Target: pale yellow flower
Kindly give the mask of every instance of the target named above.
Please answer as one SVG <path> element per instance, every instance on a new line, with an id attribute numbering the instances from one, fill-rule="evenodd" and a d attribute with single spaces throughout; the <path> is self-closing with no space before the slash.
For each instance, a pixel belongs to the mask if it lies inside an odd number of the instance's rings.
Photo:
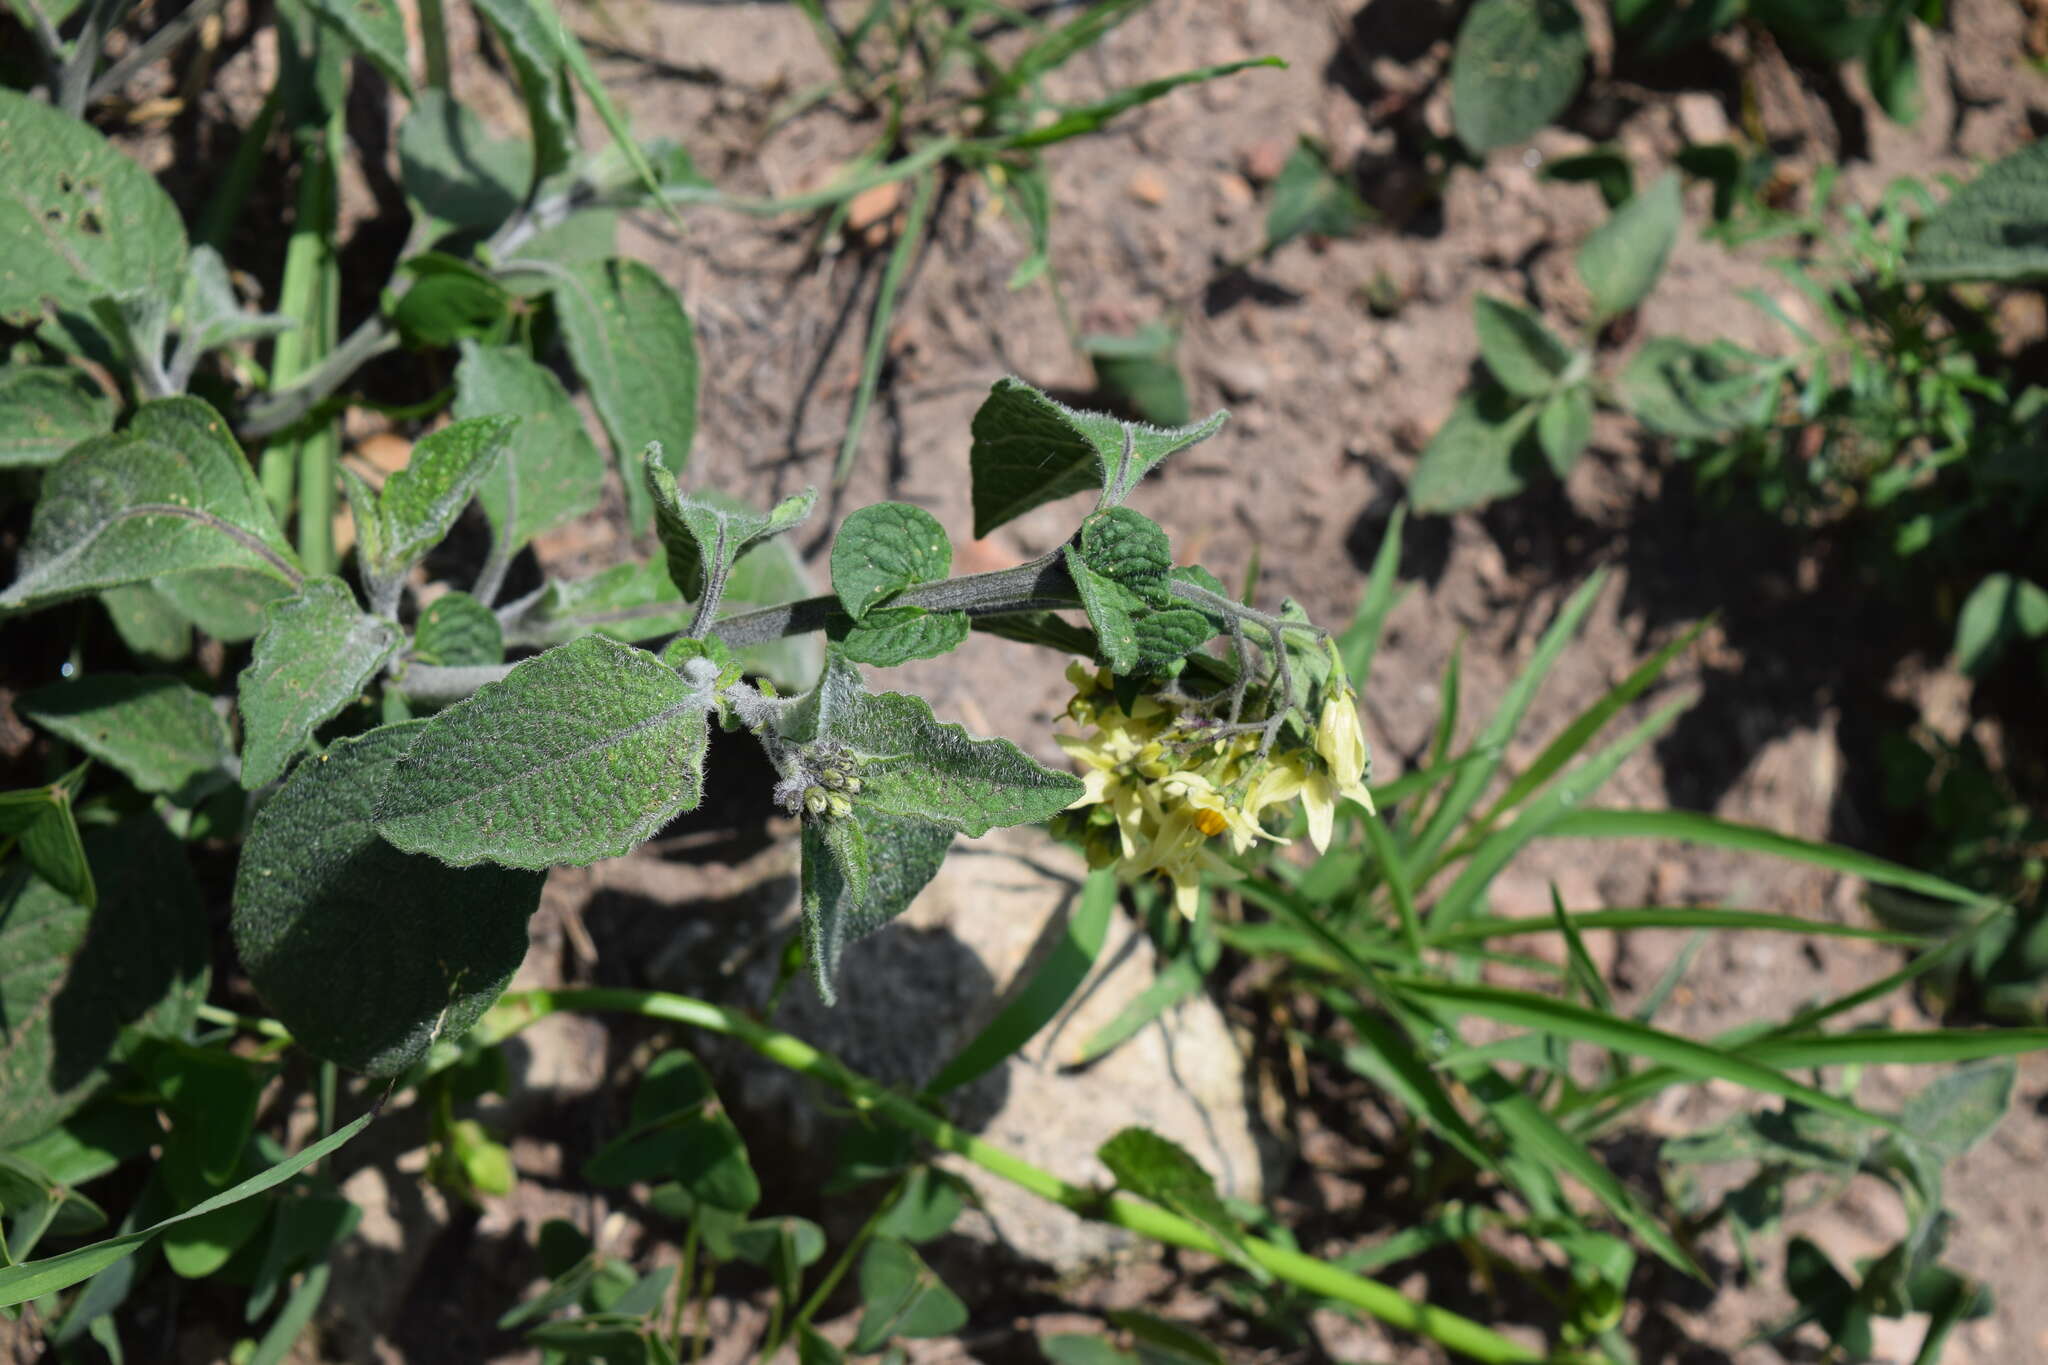
<path id="1" fill-rule="evenodd" d="M 1315 745 L 1317 754 L 1326 762 L 1337 795 L 1355 801 L 1369 813 L 1377 813 L 1372 798 L 1363 781 L 1369 765 L 1366 746 L 1358 719 L 1356 694 L 1347 683 L 1327 689 L 1318 720 Z"/>

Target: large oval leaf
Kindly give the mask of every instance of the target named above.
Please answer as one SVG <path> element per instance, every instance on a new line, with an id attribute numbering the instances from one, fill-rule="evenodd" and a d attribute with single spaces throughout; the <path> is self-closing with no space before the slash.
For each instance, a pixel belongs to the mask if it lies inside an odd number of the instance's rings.
<path id="1" fill-rule="evenodd" d="M 700 800 L 710 694 L 650 654 L 601 636 L 589 636 L 535 657 L 427 722 L 412 748 L 391 772 L 379 809 L 379 831 L 398 847 L 463 866 L 483 861 L 536 869 L 621 855 Z"/>
<path id="2" fill-rule="evenodd" d="M 7 171 L 0 179 L 0 240 L 8 243 L 4 266 L 0 266 L 0 316 L 34 314 L 46 303 L 80 314 L 98 297 L 148 296 L 168 301 L 177 296 L 188 242 L 177 209 L 152 176 L 86 124 L 37 99 L 0 88 L 0 153 Z"/>
<path id="3" fill-rule="evenodd" d="M 527 919 L 537 907 L 543 876 L 500 868 L 456 869 L 428 857 L 400 852 L 377 835 L 374 819 L 377 797 L 396 762 L 433 722 L 414 721 L 343 740 L 301 766 L 255 819 L 237 876 L 232 926 L 237 950 L 258 992 L 299 1041 L 315 1054 L 372 1075 L 395 1075 L 439 1038 L 460 1036 L 500 994 L 527 951 Z"/>
<path id="4" fill-rule="evenodd" d="M 17 866 L 0 883 L 0 1148 L 29 1139 L 62 1119 L 103 1083 L 123 1029 L 137 1025 L 149 1032 L 176 1035 L 189 1028 L 209 978 L 205 916 L 181 846 L 154 817 L 144 815 L 115 826 L 85 830 L 82 842 L 98 888 L 98 908 L 90 909 Z"/>

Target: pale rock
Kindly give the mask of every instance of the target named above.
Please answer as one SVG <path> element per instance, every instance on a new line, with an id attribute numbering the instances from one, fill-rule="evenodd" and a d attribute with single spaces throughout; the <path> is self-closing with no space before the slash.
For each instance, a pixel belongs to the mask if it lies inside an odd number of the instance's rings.
<path id="1" fill-rule="evenodd" d="M 1204 368 L 1228 399 L 1241 402 L 1257 398 L 1268 389 L 1271 377 L 1265 366 L 1247 358 L 1228 358 L 1211 361 Z"/>
<path id="2" fill-rule="evenodd" d="M 1147 167 L 1134 172 L 1128 183 L 1128 190 L 1132 198 L 1145 205 L 1156 207 L 1164 204 L 1169 196 L 1169 187 L 1165 179 L 1154 169 Z"/>
<path id="3" fill-rule="evenodd" d="M 1725 142 L 1732 136 L 1725 111 L 1717 97 L 1707 92 L 1688 92 L 1677 95 L 1673 104 L 1674 119 L 1680 134 L 1687 143 L 1695 146 Z"/>

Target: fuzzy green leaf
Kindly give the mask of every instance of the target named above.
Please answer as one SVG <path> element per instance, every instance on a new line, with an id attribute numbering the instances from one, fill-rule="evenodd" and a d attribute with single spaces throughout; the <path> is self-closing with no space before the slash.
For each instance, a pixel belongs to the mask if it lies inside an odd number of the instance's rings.
<path id="1" fill-rule="evenodd" d="M 19 700 L 16 708 L 26 718 L 77 746 L 95 759 L 118 770 L 144 792 L 165 795 L 181 806 L 192 806 L 227 782 L 233 751 L 227 727 L 209 698 L 171 677 L 110 674 L 90 674 L 33 691 Z"/>
<path id="2" fill-rule="evenodd" d="M 1451 64 L 1451 107 L 1454 130 L 1468 148 L 1480 155 L 1531 136 L 1567 107 L 1582 81 L 1588 44 L 1578 11 L 1569 0 L 1481 0 L 1467 14 L 1457 36 Z"/>
<path id="3" fill-rule="evenodd" d="M 2037 141 L 2001 159 L 1956 193 L 1920 226 L 1906 259 L 1907 276 L 1927 282 L 2018 282 L 2048 278 L 2048 193 L 2048 143 Z"/>
<path id="4" fill-rule="evenodd" d="M 1552 471 L 1561 478 L 1566 475 L 1591 440 L 1594 414 L 1594 400 L 1590 389 L 1582 384 L 1555 393 L 1542 405 L 1535 427 L 1537 441 Z"/>
<path id="5" fill-rule="evenodd" d="M 889 667 L 920 659 L 938 657 L 952 651 L 968 637 L 972 622 L 964 611 L 934 613 L 918 607 L 889 607 L 872 610 L 859 624 L 841 617 L 828 627 L 828 634 L 840 653 L 855 662 L 878 667 Z"/>
<path id="6" fill-rule="evenodd" d="M 834 654 L 819 685 L 792 716 L 792 736 L 801 742 L 826 741 L 848 747 L 863 785 L 855 806 L 899 817 L 927 821 L 976 838 L 995 827 L 1044 821 L 1065 808 L 1082 790 L 1078 779 L 1045 768 L 1005 739 L 973 739 L 962 726 L 937 722 L 925 700 L 902 693 L 869 693 L 856 667 Z"/>
<path id="7" fill-rule="evenodd" d="M 569 352 L 609 436 L 625 482 L 634 527 L 645 526 L 648 512 L 643 482 L 634 466 L 650 443 L 660 442 L 678 472 L 686 467 L 697 423 L 698 360 L 692 324 L 674 291 L 652 269 L 636 261 L 612 260 L 576 268 L 552 293 Z"/>
<path id="8" fill-rule="evenodd" d="M 449 667 L 497 664 L 503 659 L 504 649 L 501 625 L 493 611 L 468 593 L 453 591 L 440 596 L 422 612 L 415 627 L 414 651 L 422 662 Z"/>
<path id="9" fill-rule="evenodd" d="M 138 660 L 157 665 L 169 665 L 182 661 L 192 648 L 192 623 L 151 585 L 135 584 L 102 591 L 100 600 L 123 643 Z"/>
<path id="10" fill-rule="evenodd" d="M 1509 391 L 1523 397 L 1537 397 L 1548 393 L 1571 363 L 1571 349 L 1551 332 L 1538 315 L 1528 308 L 1483 294 L 1474 297 L 1474 312 L 1482 357 L 1496 380 Z"/>
<path id="11" fill-rule="evenodd" d="M 415 93 L 410 72 L 404 19 L 391 0 L 309 0 L 309 7 L 316 19 L 339 34 L 350 47 L 370 61 L 394 88 L 409 98 Z"/>
<path id="12" fill-rule="evenodd" d="M 1578 271 L 1593 298 L 1601 322 L 1627 312 L 1639 304 L 1654 285 L 1675 242 L 1682 217 L 1680 186 L 1676 172 L 1667 172 L 1627 202 L 1581 244 L 1576 259 Z"/>
<path id="13" fill-rule="evenodd" d="M 302 764 L 257 815 L 237 874 L 232 929 L 238 953 L 258 992 L 301 1044 L 318 1056 L 372 1075 L 397 1075 L 438 1039 L 460 1037 L 501 993 L 527 951 L 527 920 L 538 904 L 542 875 L 501 868 L 455 869 L 429 857 L 401 852 L 380 838 L 375 825 L 377 800 L 398 759 L 435 722 L 413 721 L 337 741 L 317 760 Z"/>
<path id="14" fill-rule="evenodd" d="M 828 1004 L 836 1003 L 834 983 L 844 947 L 882 927 L 905 910 L 941 867 L 954 838 L 953 830 L 921 819 L 895 817 L 857 803 L 850 815 L 834 821 L 806 821 L 803 836 L 802 903 L 809 960 L 820 998 Z"/>
<path id="15" fill-rule="evenodd" d="M 0 595 L 0 609 L 19 609 L 186 570 L 230 568 L 251 570 L 295 585 L 299 572 L 248 464 L 217 412 L 197 399 L 170 398 L 143 405 L 123 433 L 86 440 L 45 474 L 28 536 L 18 559 L 16 580 Z"/>
<path id="16" fill-rule="evenodd" d="M 453 229 L 488 232 L 503 224 L 518 208 L 532 174 L 532 148 L 522 139 L 492 139 L 476 116 L 440 89 L 427 89 L 399 127 L 398 146 L 401 182 L 423 215 Z"/>
<path id="17" fill-rule="evenodd" d="M 1201 611 L 1185 608 L 1154 610 L 1129 588 L 1089 567 L 1079 552 L 1069 545 L 1064 551 L 1069 569 L 1093 631 L 1099 652 L 1116 674 L 1132 677 L 1144 676 L 1194 650 L 1218 633 L 1210 617 Z"/>
<path id="18" fill-rule="evenodd" d="M 180 334 L 175 371 L 186 372 L 204 354 L 240 341 L 271 336 L 299 327 L 298 320 L 284 314 L 259 314 L 246 311 L 235 289 L 225 260 L 210 246 L 194 247 L 187 262 L 187 275 L 179 306 L 177 324 Z"/>
<path id="19" fill-rule="evenodd" d="M 1142 601 L 1128 589 L 1091 569 L 1073 546 L 1066 546 L 1064 556 L 1100 650 L 1114 672 L 1121 675 L 1133 675 L 1140 667 L 1137 619 L 1144 609 Z"/>
<path id="20" fill-rule="evenodd" d="M 511 294 L 491 275 L 467 260 L 430 251 L 403 262 L 401 272 L 415 280 L 402 294 L 386 294 L 386 314 L 404 345 L 414 350 L 435 350 L 453 346 L 465 339 L 483 338 L 494 344 L 503 340 L 511 325 Z"/>
<path id="21" fill-rule="evenodd" d="M 650 1063 L 632 1102 L 628 1129 L 597 1152 L 583 1167 L 583 1179 L 600 1186 L 673 1181 L 699 1205 L 743 1216 L 761 1200 L 761 1188 L 740 1133 L 723 1109 L 707 1072 L 687 1051 L 667 1051 Z"/>
<path id="22" fill-rule="evenodd" d="M 907 588 L 945 578 L 951 568 L 952 550 L 942 525 L 929 513 L 908 503 L 884 502 L 858 509 L 844 519 L 835 537 L 830 557 L 833 588 L 845 612 L 857 622 L 871 608 Z"/>
<path id="23" fill-rule="evenodd" d="M 433 855 L 457 866 L 483 861 L 536 869 L 622 855 L 700 799 L 710 693 L 661 663 L 654 655 L 593 635 L 539 655 L 427 721 L 412 749 L 392 768 L 379 812 L 379 832 L 400 849 Z"/>
<path id="24" fill-rule="evenodd" d="M 1971 592 L 1959 612 L 1954 647 L 1958 668 L 1973 678 L 1985 672 L 2009 642 L 2018 639 L 2038 639 L 2048 634 L 2048 590 L 2033 581 L 2002 572 L 1986 575 Z"/>
<path id="25" fill-rule="evenodd" d="M 656 529 L 666 551 L 670 577 L 685 596 L 694 599 L 704 593 L 707 576 L 722 589 L 736 560 L 757 544 L 795 528 L 808 516 L 816 500 L 816 489 L 808 488 L 780 503 L 764 516 L 736 501 L 713 493 L 701 499 L 684 496 L 666 463 L 664 446 L 658 441 L 650 444 L 644 453 L 645 488 L 654 502 Z"/>
<path id="26" fill-rule="evenodd" d="M 312 738 L 315 730 L 351 702 L 401 644 L 400 630 L 389 621 L 363 612 L 350 588 L 337 577 L 309 579 L 299 595 L 267 608 L 265 629 L 257 638 L 250 662 L 239 677 L 238 702 L 244 729 L 242 785 L 252 790 L 277 778 Z"/>
<path id="27" fill-rule="evenodd" d="M 1741 426 L 1766 422 L 1779 386 L 1778 371 L 1766 367 L 1764 358 L 1720 338 L 1702 347 L 1675 337 L 1654 337 L 1645 342 L 1621 373 L 1618 386 L 1620 399 L 1641 422 L 1663 436 L 1711 441 Z"/>
<path id="28" fill-rule="evenodd" d="M 1095 371 L 1098 394 L 1110 404 L 1150 423 L 1171 427 L 1187 423 L 1191 416 L 1190 399 L 1177 359 L 1178 333 L 1156 322 L 1145 325 L 1132 335 L 1093 334 L 1082 337 L 1079 345 Z"/>
<path id="29" fill-rule="evenodd" d="M 1148 606 L 1165 608 L 1170 602 L 1169 580 L 1173 568 L 1170 545 L 1164 531 L 1154 521 L 1131 509 L 1118 506 L 1093 515 L 1082 523 L 1079 555 L 1093 571 L 1122 585 Z"/>
<path id="30" fill-rule="evenodd" d="M 1192 653 L 1218 634 L 1211 617 L 1201 611 L 1188 608 L 1174 608 L 1166 610 L 1148 611 L 1136 618 L 1134 626 L 1138 668 L 1141 672 L 1150 672 Z"/>
<path id="31" fill-rule="evenodd" d="M 90 909 L 97 904 L 97 894 L 73 812 L 73 802 L 89 764 L 82 764 L 61 780 L 25 790 L 0 792 L 0 840 L 11 840 L 30 871 L 65 897 Z"/>
<path id="32" fill-rule="evenodd" d="M 550 11 L 545 12 L 531 0 L 477 0 L 477 8 L 503 43 L 517 75 L 528 114 L 530 140 L 534 150 L 536 181 L 565 168 L 576 153 L 575 103 L 557 29 L 561 21 Z"/>
<path id="33" fill-rule="evenodd" d="M 1531 462 L 1518 449 L 1538 413 L 1535 405 L 1523 405 L 1502 390 L 1488 386 L 1463 394 L 1420 457 L 1409 483 L 1409 501 L 1419 513 L 1447 513 L 1467 509 L 1518 493 L 1527 485 Z"/>
<path id="34" fill-rule="evenodd" d="M 602 494 L 604 462 L 558 378 L 517 347 L 486 347 L 465 339 L 455 378 L 457 393 L 452 412 L 459 419 L 505 414 L 519 418 L 502 457 L 478 486 L 477 496 L 503 552 L 515 550 L 540 534 L 590 512 Z"/>
<path id="35" fill-rule="evenodd" d="M 893 1338 L 925 1338 L 942 1336 L 960 1329 L 968 1321 L 967 1307 L 906 1244 L 892 1239 L 878 1238 L 870 1244 L 859 1269 L 859 1287 L 864 1311 L 851 1348 L 855 1354 L 871 1353 Z"/>
<path id="36" fill-rule="evenodd" d="M 255 638 L 261 631 L 269 604 L 292 597 L 295 586 L 275 577 L 248 569 L 229 568 L 167 575 L 152 580 L 150 587 L 194 626 L 225 643 L 238 643 Z"/>
<path id="37" fill-rule="evenodd" d="M 1224 1205 L 1213 1178 L 1185 1149 L 1167 1138 L 1141 1127 L 1126 1127 L 1100 1146 L 1097 1155 L 1119 1186 L 1200 1225 L 1222 1245 L 1241 1255 L 1242 1227 Z"/>
<path id="38" fill-rule="evenodd" d="M 1120 503 L 1141 477 L 1174 452 L 1215 435 L 1228 416 L 1220 411 L 1194 426 L 1160 429 L 1066 407 L 1019 379 L 999 379 L 973 419 L 970 463 L 976 538 L 983 537 L 995 528 L 1047 502 L 1090 489 L 1106 490 L 1110 504 Z"/>
<path id="39" fill-rule="evenodd" d="M 111 431 L 116 405 L 84 370 L 70 366 L 10 365 L 0 369 L 0 469 L 48 465 L 57 461 L 79 442 Z"/>
<path id="40" fill-rule="evenodd" d="M 599 632 L 627 642 L 648 639 L 686 629 L 695 611 L 676 585 L 662 560 L 617 565 L 584 579 L 549 580 L 535 605 L 510 633 L 511 642 L 522 644 L 552 644 Z"/>
<path id="41" fill-rule="evenodd" d="M 178 292 L 188 243 L 176 205 L 147 171 L 85 123 L 27 95 L 0 88 L 0 151 L 8 171 L 0 189 L 0 240 L 8 243 L 5 266 L 0 268 L 0 317 L 31 318 L 48 304 L 61 311 L 83 314 L 97 298 L 160 299 L 166 308 Z"/>
<path id="42" fill-rule="evenodd" d="M 373 533 L 363 536 L 367 579 L 373 605 L 383 610 L 395 605 L 397 590 L 413 566 L 444 538 L 505 451 L 518 418 L 493 415 L 456 422 L 424 438 L 414 446 L 406 466 L 388 476 L 377 498 Z"/>
<path id="43" fill-rule="evenodd" d="M 205 914 L 182 848 L 154 816 L 85 831 L 82 842 L 98 888 L 98 907 L 89 909 L 18 866 L 0 878 L 0 1148 L 32 1138 L 60 1120 L 102 1084 L 123 1028 L 138 1026 L 146 1033 L 176 1036 L 188 1029 L 206 989 L 209 962 Z"/>
<path id="44" fill-rule="evenodd" d="M 1303 136 L 1273 182 L 1265 227 L 1265 250 L 1269 252 L 1303 233 L 1329 237 L 1347 237 L 1374 219 L 1375 214 L 1357 192 L 1349 176 L 1332 166 L 1322 146 Z"/>

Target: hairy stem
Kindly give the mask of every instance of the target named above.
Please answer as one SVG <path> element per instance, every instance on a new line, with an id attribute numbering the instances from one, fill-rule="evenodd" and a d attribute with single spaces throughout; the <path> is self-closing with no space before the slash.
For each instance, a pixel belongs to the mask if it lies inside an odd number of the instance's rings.
<path id="1" fill-rule="evenodd" d="M 1163 1243 L 1222 1256 L 1226 1250 L 1202 1227 L 1150 1203 L 1078 1186 L 958 1128 L 908 1096 L 886 1088 L 797 1037 L 766 1026 L 741 1012 L 698 999 L 656 991 L 597 988 L 529 991 L 506 996 L 478 1032 L 480 1042 L 496 1043 L 549 1014 L 567 1011 L 628 1013 L 704 1029 L 737 1039 L 768 1060 L 839 1091 L 859 1110 L 875 1113 L 939 1149 L 960 1156 L 996 1176 L 1083 1217 L 1115 1225 Z M 1240 1242 L 1246 1256 L 1275 1276 L 1312 1293 L 1358 1308 L 1397 1328 L 1432 1339 L 1447 1348 L 1486 1365 L 1537 1365 L 1580 1358 L 1563 1352 L 1549 1354 L 1513 1341 L 1468 1318 L 1410 1299 L 1393 1288 L 1249 1235 Z"/>

